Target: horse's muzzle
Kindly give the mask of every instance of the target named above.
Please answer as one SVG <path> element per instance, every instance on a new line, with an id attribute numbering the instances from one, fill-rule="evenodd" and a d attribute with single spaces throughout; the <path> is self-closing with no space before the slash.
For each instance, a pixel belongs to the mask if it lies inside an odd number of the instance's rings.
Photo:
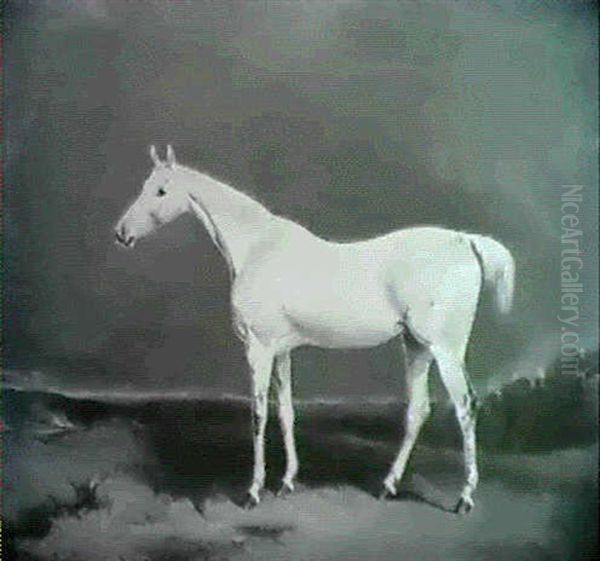
<path id="1" fill-rule="evenodd" d="M 135 237 L 126 233 L 124 225 L 123 227 L 115 229 L 115 236 L 117 242 L 125 247 L 132 247 L 134 243 Z"/>

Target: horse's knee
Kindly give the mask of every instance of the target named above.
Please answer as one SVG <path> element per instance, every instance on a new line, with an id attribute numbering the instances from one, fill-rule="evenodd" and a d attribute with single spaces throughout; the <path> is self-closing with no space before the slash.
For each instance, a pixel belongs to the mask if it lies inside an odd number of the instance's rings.
<path id="1" fill-rule="evenodd" d="M 261 392 L 254 396 L 254 402 L 252 410 L 252 424 L 254 435 L 259 434 L 266 420 L 266 394 Z"/>
<path id="2" fill-rule="evenodd" d="M 428 400 L 421 404 L 416 413 L 417 422 L 421 425 L 428 419 L 431 413 L 431 406 Z"/>
<path id="3" fill-rule="evenodd" d="M 463 420 L 466 424 L 475 423 L 477 415 L 479 408 L 479 401 L 475 393 L 471 387 L 469 387 L 468 392 L 463 397 L 461 406 L 457 412 L 459 417 L 459 420 Z"/>
<path id="4" fill-rule="evenodd" d="M 468 407 L 459 407 L 456 411 L 456 415 L 460 426 L 463 431 L 470 431 L 474 429 L 476 421 L 476 416 L 474 412 Z"/>
<path id="5" fill-rule="evenodd" d="M 294 418 L 294 413 L 293 408 L 291 403 L 287 402 L 281 403 L 280 401 L 278 408 L 278 417 L 280 422 L 285 426 L 289 423 L 293 422 Z"/>
<path id="6" fill-rule="evenodd" d="M 264 417 L 265 416 L 260 413 L 255 411 L 253 411 L 252 420 L 252 427 L 253 433 L 256 437 L 260 434 L 262 423 Z"/>
<path id="7" fill-rule="evenodd" d="M 429 416 L 431 411 L 430 405 L 428 401 L 421 403 L 418 407 L 410 408 L 406 416 L 406 421 L 405 436 L 411 438 L 416 438 L 421 428 Z"/>

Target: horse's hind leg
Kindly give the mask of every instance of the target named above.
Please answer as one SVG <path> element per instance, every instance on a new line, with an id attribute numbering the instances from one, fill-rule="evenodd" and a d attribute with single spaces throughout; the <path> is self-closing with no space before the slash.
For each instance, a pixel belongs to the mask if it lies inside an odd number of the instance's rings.
<path id="1" fill-rule="evenodd" d="M 462 353 L 452 353 L 441 347 L 433 346 L 431 350 L 437 362 L 442 380 L 453 403 L 462 434 L 466 482 L 463 488 L 460 499 L 456 507 L 456 512 L 468 512 L 474 505 L 472 495 L 478 483 L 478 473 L 476 457 L 476 435 L 475 431 L 476 419 L 476 402 L 474 393 L 468 383 L 462 360 Z"/>
<path id="2" fill-rule="evenodd" d="M 411 453 L 422 426 L 430 414 L 430 404 L 428 388 L 428 374 L 432 358 L 428 350 L 417 342 L 408 341 L 403 334 L 401 337 L 405 361 L 405 372 L 407 396 L 408 401 L 405 416 L 405 435 L 398 454 L 383 484 L 383 495 L 396 495 L 396 484 L 401 480 Z"/>

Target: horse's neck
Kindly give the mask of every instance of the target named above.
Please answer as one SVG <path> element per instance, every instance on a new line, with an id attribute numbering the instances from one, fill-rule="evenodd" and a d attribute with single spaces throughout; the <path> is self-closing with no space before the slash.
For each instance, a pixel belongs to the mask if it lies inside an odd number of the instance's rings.
<path id="1" fill-rule="evenodd" d="M 254 246 L 259 243 L 267 234 L 270 225 L 275 218 L 266 208 L 246 195 L 201 173 L 185 168 L 190 177 L 188 192 L 192 209 L 196 215 L 204 224 L 216 245 L 228 262 L 230 268 L 234 274 L 239 274 Z"/>

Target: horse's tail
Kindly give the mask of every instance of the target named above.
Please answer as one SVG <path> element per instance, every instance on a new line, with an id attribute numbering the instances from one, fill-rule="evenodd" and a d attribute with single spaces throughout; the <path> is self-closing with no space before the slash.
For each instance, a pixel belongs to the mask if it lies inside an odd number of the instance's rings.
<path id="1" fill-rule="evenodd" d="M 515 278 L 515 265 L 514 260 L 509 250 L 500 243 L 489 237 L 477 235 L 470 235 L 469 238 L 473 249 L 480 262 L 485 283 L 495 286 L 495 298 L 497 307 L 500 312 L 504 314 L 508 313 L 512 307 Z"/>

